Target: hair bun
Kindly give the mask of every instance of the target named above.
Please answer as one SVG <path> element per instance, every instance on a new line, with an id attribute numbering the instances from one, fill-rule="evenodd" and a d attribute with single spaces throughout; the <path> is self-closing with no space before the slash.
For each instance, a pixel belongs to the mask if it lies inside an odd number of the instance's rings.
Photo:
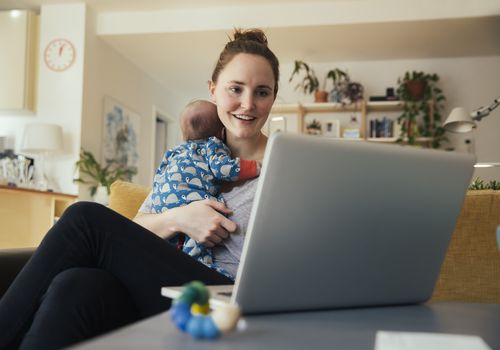
<path id="1" fill-rule="evenodd" d="M 258 29 L 251 29 L 245 30 L 239 29 L 235 29 L 234 34 L 234 41 L 254 41 L 264 45 L 267 46 L 268 43 L 267 38 L 265 34 L 262 30 Z"/>

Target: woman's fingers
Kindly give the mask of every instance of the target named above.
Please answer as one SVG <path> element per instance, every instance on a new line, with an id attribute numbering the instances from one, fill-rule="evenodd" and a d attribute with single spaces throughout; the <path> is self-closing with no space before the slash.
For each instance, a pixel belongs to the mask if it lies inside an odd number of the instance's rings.
<path id="1" fill-rule="evenodd" d="M 234 222 L 224 216 L 221 216 L 221 220 L 219 224 L 221 227 L 225 229 L 223 234 L 222 235 L 223 238 L 227 238 L 229 234 L 226 232 L 233 232 L 236 230 L 237 226 Z M 216 210 L 223 214 L 224 214 L 228 215 L 233 213 L 231 209 L 227 208 L 224 203 L 219 202 L 211 200 L 207 200 L 207 204 Z"/>
<path id="2" fill-rule="evenodd" d="M 223 214 L 229 215 L 233 213 L 231 209 L 227 208 L 225 204 L 214 200 L 206 200 L 202 201 L 204 202 L 214 209 Z"/>
<path id="3" fill-rule="evenodd" d="M 229 223 L 236 225 L 229 220 L 222 216 L 218 219 L 222 221 L 218 222 L 216 221 L 212 227 L 207 231 L 203 241 L 209 244 L 216 245 L 220 243 L 225 239 L 229 237 L 230 232 L 226 228 L 222 226 L 222 222 L 226 225 L 231 226 Z"/>
<path id="4" fill-rule="evenodd" d="M 221 233 L 217 232 L 216 234 L 214 231 L 214 233 L 208 236 L 207 238 L 208 242 L 214 245 L 216 245 L 222 242 L 223 240 Z"/>
<path id="5" fill-rule="evenodd" d="M 227 238 L 229 235 L 228 231 L 229 232 L 233 233 L 232 232 L 236 231 L 237 227 L 236 223 L 235 223 L 227 218 L 225 217 L 223 217 L 221 222 L 220 225 L 222 229 L 226 232 L 226 236 L 223 238 Z"/>

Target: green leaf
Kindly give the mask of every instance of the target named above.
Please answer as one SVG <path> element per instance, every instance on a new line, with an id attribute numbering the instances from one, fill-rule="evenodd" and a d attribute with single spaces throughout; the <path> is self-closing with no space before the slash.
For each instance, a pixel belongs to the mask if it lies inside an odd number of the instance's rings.
<path id="1" fill-rule="evenodd" d="M 127 167 L 120 166 L 116 161 L 109 162 L 106 166 L 102 167 L 93 155 L 92 153 L 81 149 L 80 154 L 80 159 L 75 164 L 75 172 L 79 170 L 80 176 L 73 180 L 74 182 L 93 185 L 90 189 L 91 195 L 94 195 L 98 186 L 102 185 L 107 187 L 109 193 L 109 188 L 112 183 L 117 180 L 130 180 L 132 176 L 137 173 L 137 168 Z"/>

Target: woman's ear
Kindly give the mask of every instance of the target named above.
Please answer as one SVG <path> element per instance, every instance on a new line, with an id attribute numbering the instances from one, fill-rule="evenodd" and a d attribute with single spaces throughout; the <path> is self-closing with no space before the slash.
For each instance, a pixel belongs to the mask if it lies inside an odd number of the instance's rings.
<path id="1" fill-rule="evenodd" d="M 211 102 L 215 103 L 215 96 L 214 96 L 216 84 L 211 80 L 208 80 L 208 88 L 210 96 L 210 98 Z"/>

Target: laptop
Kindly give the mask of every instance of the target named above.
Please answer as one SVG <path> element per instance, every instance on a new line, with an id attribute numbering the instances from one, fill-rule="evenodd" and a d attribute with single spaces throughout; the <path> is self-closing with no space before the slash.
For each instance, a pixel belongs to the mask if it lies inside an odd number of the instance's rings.
<path id="1" fill-rule="evenodd" d="M 418 303 L 426 301 L 430 298 L 472 175 L 475 159 L 473 155 L 403 146 L 331 139 L 314 136 L 275 133 L 269 140 L 254 200 L 246 237 L 234 286 L 211 286 L 211 304 L 215 306 L 227 303 L 238 304 L 245 314 Z M 163 287 L 162 295 L 175 299 L 183 287 Z"/>

